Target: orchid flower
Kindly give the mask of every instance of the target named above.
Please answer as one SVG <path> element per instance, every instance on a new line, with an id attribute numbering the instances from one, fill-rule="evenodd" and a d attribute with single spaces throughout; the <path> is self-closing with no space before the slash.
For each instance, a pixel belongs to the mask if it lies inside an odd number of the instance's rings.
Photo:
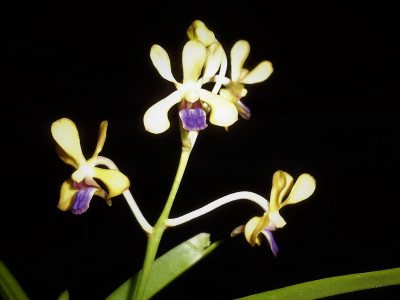
<path id="1" fill-rule="evenodd" d="M 251 115 L 249 108 L 242 103 L 241 98 L 247 95 L 247 91 L 243 84 L 252 84 L 264 81 L 272 74 L 273 70 L 271 62 L 266 60 L 259 63 L 255 68 L 250 71 L 243 67 L 244 63 L 248 56 L 250 51 L 250 46 L 248 42 L 244 40 L 238 40 L 231 49 L 231 79 L 224 78 L 223 83 L 226 88 L 220 89 L 220 95 L 227 100 L 235 104 L 241 116 L 245 119 L 249 119 Z"/>
<path id="2" fill-rule="evenodd" d="M 170 95 L 156 103 L 147 110 L 143 118 L 145 129 L 150 132 L 157 134 L 166 131 L 170 125 L 168 114 L 170 108 L 176 104 L 180 103 L 179 114 L 183 128 L 189 131 L 196 131 L 201 130 L 207 127 L 206 120 L 206 113 L 210 110 L 209 120 L 212 124 L 225 127 L 232 125 L 238 118 L 238 112 L 235 105 L 227 101 L 220 96 L 207 90 L 202 88 L 203 81 L 203 77 L 212 77 L 217 72 L 221 59 L 221 53 L 217 44 L 207 49 L 204 43 L 198 40 L 189 40 L 184 46 L 182 54 L 183 82 L 179 84 L 172 74 L 170 60 L 166 51 L 160 45 L 153 45 L 150 54 L 151 60 L 161 76 L 165 79 L 175 84 L 177 90 L 171 93 Z M 202 71 L 204 76 L 200 78 Z"/>
<path id="3" fill-rule="evenodd" d="M 282 228 L 286 223 L 279 213 L 279 210 L 286 205 L 300 202 L 310 197 L 315 190 L 316 186 L 315 179 L 310 175 L 306 173 L 300 175 L 295 183 L 291 175 L 283 171 L 279 170 L 273 174 L 272 186 L 268 211 L 266 211 L 262 217 L 254 217 L 248 221 L 246 225 L 239 226 L 231 233 L 231 237 L 243 232 L 247 241 L 252 246 L 261 244 L 260 232 L 265 236 L 274 255 L 276 256 L 278 251 L 278 247 L 271 232 L 278 228 Z M 287 197 L 283 200 L 286 195 Z"/>
<path id="4" fill-rule="evenodd" d="M 58 208 L 64 211 L 71 210 L 73 214 L 82 214 L 89 208 L 90 202 L 94 195 L 100 196 L 111 206 L 111 198 L 119 195 L 129 188 L 130 183 L 128 178 L 118 170 L 100 168 L 95 166 L 102 163 L 98 155 L 102 149 L 105 141 L 108 122 L 104 120 L 100 126 L 98 141 L 93 156 L 87 161 L 82 153 L 78 131 L 75 124 L 69 119 L 63 118 L 54 122 L 51 127 L 53 137 L 57 143 L 57 153 L 61 160 L 77 169 L 71 177 L 62 183 L 60 194 L 60 199 L 58 204 Z M 97 178 L 106 186 L 106 192 L 93 178 Z"/>

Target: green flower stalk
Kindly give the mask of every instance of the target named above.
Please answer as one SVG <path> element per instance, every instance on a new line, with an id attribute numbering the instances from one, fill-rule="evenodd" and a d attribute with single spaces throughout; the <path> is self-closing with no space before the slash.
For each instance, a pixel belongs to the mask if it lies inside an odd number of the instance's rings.
<path id="1" fill-rule="evenodd" d="M 198 132 L 193 131 L 190 133 L 182 133 L 182 147 L 180 160 L 173 184 L 163 210 L 158 220 L 153 229 L 152 233 L 148 235 L 148 240 L 144 262 L 141 275 L 134 299 L 142 299 L 152 267 L 153 263 L 154 262 L 161 239 L 164 232 L 167 227 L 167 221 L 175 198 L 188 162 L 190 154 L 195 143 Z"/>

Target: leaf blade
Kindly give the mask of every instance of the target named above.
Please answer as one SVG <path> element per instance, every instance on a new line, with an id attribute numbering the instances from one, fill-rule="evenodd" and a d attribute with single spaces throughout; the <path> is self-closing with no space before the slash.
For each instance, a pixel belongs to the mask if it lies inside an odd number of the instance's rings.
<path id="1" fill-rule="evenodd" d="M 9 300 L 29 300 L 29 299 L 25 292 L 16 279 L 4 263 L 0 260 L 0 296 L 4 298 L 2 299 Z"/>
<path id="2" fill-rule="evenodd" d="M 210 235 L 207 233 L 200 233 L 175 247 L 155 260 L 153 264 L 152 270 L 146 289 L 144 297 L 145 299 L 149 299 L 199 261 L 205 257 L 214 250 L 221 244 L 221 240 L 210 244 Z M 132 299 L 140 276 L 141 271 L 140 271 L 125 282 L 106 298 L 107 300 Z"/>
<path id="3" fill-rule="evenodd" d="M 384 270 L 338 276 L 311 281 L 285 287 L 236 299 L 237 300 L 258 300 L 267 299 L 271 300 L 276 299 L 282 300 L 289 299 L 315 299 L 358 291 L 400 284 L 400 268 L 393 268 Z"/>

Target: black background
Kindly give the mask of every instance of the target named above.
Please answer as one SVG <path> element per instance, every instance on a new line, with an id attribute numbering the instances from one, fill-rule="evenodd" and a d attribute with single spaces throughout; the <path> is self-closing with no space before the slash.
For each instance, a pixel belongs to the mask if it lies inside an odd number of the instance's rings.
<path id="1" fill-rule="evenodd" d="M 399 133 L 399 69 L 398 22 L 394 7 L 383 4 L 376 5 L 290 4 L 274 5 L 270 2 L 223 3 L 213 2 L 204 3 L 113 5 L 84 7 L 68 4 L 56 6 L 23 6 L 2 9 L 2 94 L 1 98 L 2 192 L 0 211 L 0 257 L 17 277 L 31 299 L 55 299 L 68 288 L 71 299 L 103 299 L 141 267 L 147 240 L 122 197 L 115 197 L 112 208 L 95 198 L 86 214 L 79 216 L 57 210 L 60 185 L 73 171 L 57 157 L 50 131 L 51 122 L 66 116 L 77 124 L 86 158 L 91 156 L 97 140 L 98 127 L 103 120 L 109 120 L 107 140 L 101 154 L 112 159 L 131 180 L 131 190 L 144 215 L 154 224 L 168 195 L 180 156 L 180 141 L 176 109 L 170 111 L 171 129 L 157 136 L 144 130 L 142 119 L 147 108 L 174 90 L 173 84 L 161 78 L 150 61 L 149 52 L 153 44 L 160 44 L 170 54 L 175 78 L 181 79 L 181 50 L 187 40 L 186 29 L 195 19 L 200 19 L 214 32 L 228 54 L 234 43 L 240 39 L 247 39 L 252 47 L 245 66 L 251 68 L 263 60 L 270 60 L 275 68 L 272 76 L 265 82 L 247 86 L 250 93 L 242 100 L 253 112 L 250 121 L 241 119 L 226 131 L 222 128 L 210 125 L 200 133 L 171 213 L 172 218 L 181 215 L 229 193 L 247 190 L 269 197 L 272 174 L 280 168 L 295 177 L 306 171 L 316 178 L 317 188 L 313 196 L 300 204 L 286 207 L 280 212 L 288 224 L 273 234 L 280 250 L 275 259 L 266 243 L 252 249 L 242 236 L 229 238 L 230 231 L 262 212 L 253 203 L 242 201 L 221 208 L 192 222 L 166 231 L 159 249 L 159 255 L 200 232 L 210 232 L 212 241 L 223 239 L 224 243 L 213 253 L 159 293 L 154 299 L 232 299 L 319 278 L 399 267 L 398 205 Z M 400 295 L 398 286 L 331 298 L 377 297 L 396 298 Z"/>

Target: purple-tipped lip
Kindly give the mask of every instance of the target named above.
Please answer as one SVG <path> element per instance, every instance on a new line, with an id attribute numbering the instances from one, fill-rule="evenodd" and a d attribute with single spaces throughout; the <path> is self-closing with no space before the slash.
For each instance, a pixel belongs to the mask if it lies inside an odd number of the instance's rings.
<path id="1" fill-rule="evenodd" d="M 79 189 L 75 196 L 74 202 L 71 211 L 75 215 L 84 213 L 89 208 L 90 202 L 97 188 L 91 187 L 87 187 L 89 188 L 85 188 Z"/>
<path id="2" fill-rule="evenodd" d="M 272 252 L 275 255 L 273 256 L 277 256 L 277 251 L 278 253 L 279 249 L 274 239 L 272 232 L 270 230 L 264 229 L 262 232 L 265 236 L 268 242 Z"/>
<path id="3" fill-rule="evenodd" d="M 184 108 L 179 111 L 179 115 L 182 121 L 183 127 L 185 129 L 191 131 L 202 130 L 206 128 L 207 127 L 206 120 L 206 115 L 205 111 L 201 108 L 193 108 L 195 109 Z"/>
<path id="4" fill-rule="evenodd" d="M 247 120 L 250 119 L 251 115 L 250 109 L 239 100 L 236 104 L 239 109 L 238 109 L 240 116 Z"/>

